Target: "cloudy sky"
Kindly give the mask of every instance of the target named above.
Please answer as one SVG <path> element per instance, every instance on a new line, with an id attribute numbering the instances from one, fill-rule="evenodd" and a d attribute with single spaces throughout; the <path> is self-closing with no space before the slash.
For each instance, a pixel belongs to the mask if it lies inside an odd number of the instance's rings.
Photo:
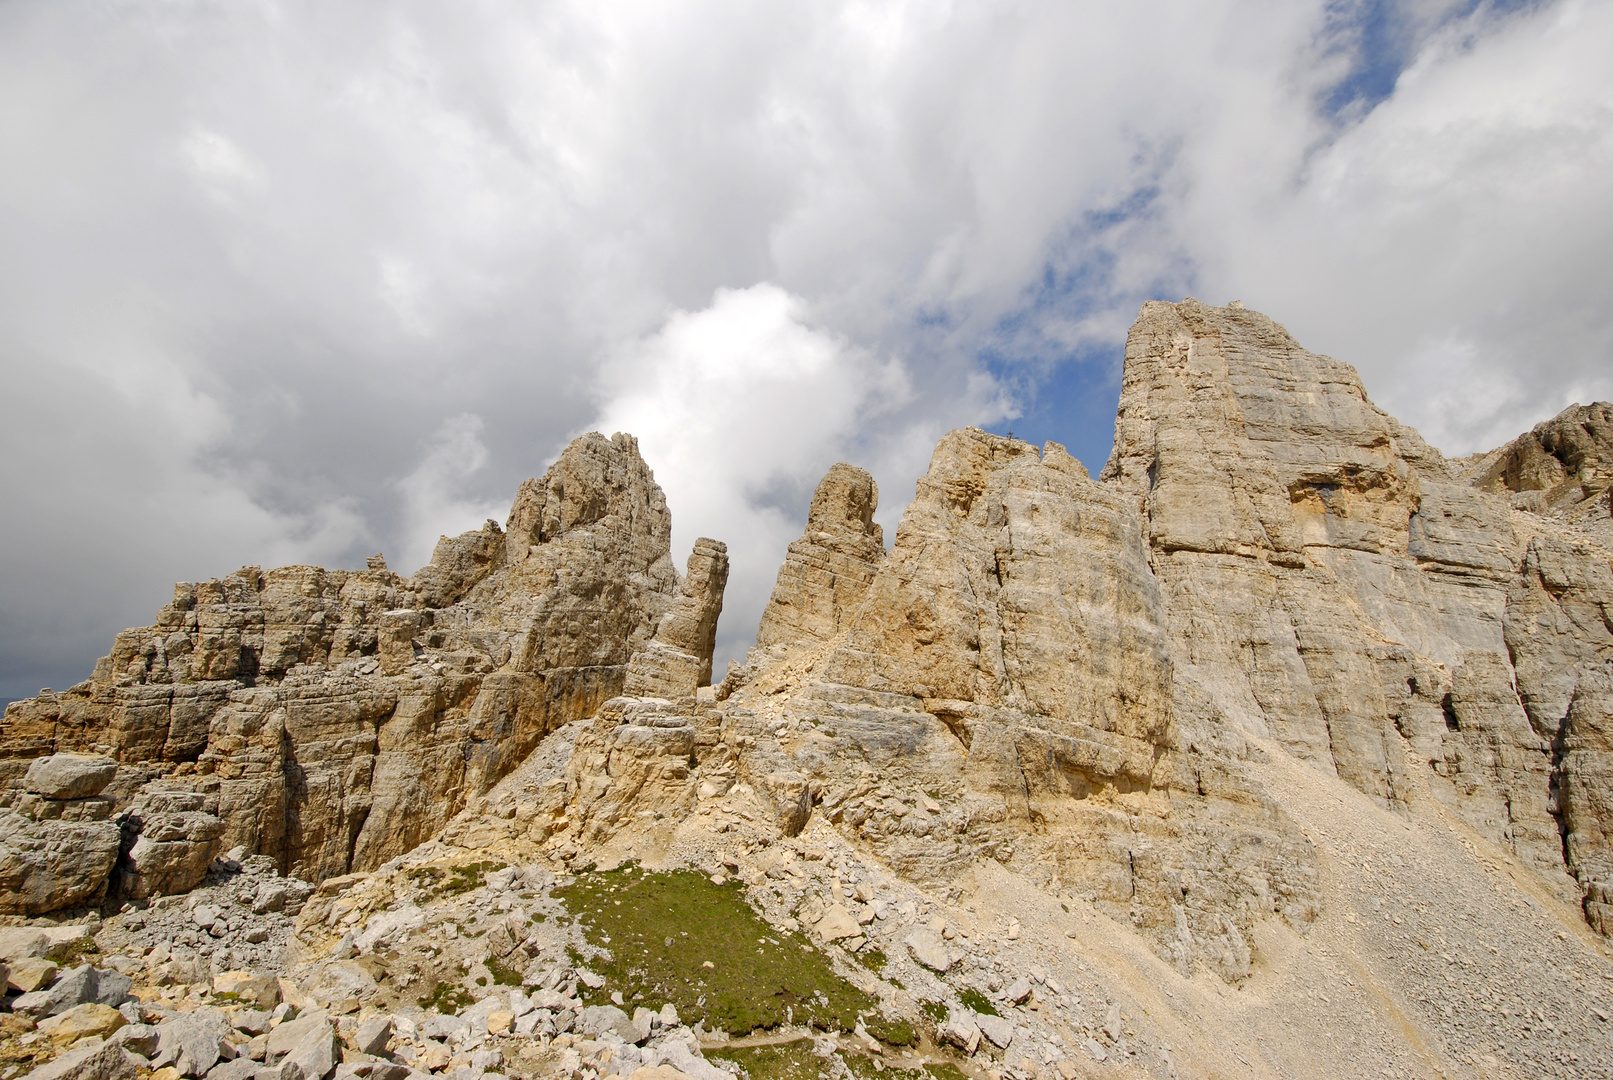
<path id="1" fill-rule="evenodd" d="M 729 541 L 734 567 L 720 650 L 742 655 L 817 477 L 837 459 L 866 465 L 880 481 L 888 536 L 943 430 L 967 423 L 1065 443 L 1095 471 L 1109 452 L 1124 331 L 1146 298 L 1240 299 L 1282 321 L 1308 346 L 1356 364 L 1375 399 L 1453 455 L 1491 447 L 1575 401 L 1613 398 L 1609 255 L 1613 238 L 1613 3 L 1330 0 L 800 2 L 271 2 L 5 0 L 0 13 L 0 699 L 82 679 L 117 629 L 148 622 L 176 581 L 289 561 L 353 567 L 377 549 L 405 574 L 424 562 L 437 536 L 503 517 L 519 480 L 542 472 L 575 433 L 632 430 L 669 494 L 679 563 L 698 534 Z"/>

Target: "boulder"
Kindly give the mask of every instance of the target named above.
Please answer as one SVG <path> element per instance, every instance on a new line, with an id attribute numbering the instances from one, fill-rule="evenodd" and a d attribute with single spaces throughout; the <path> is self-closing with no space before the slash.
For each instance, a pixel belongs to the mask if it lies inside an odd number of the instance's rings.
<path id="1" fill-rule="evenodd" d="M 127 1020 L 117 1009 L 95 1002 L 91 1002 L 78 1005 L 61 1013 L 46 1018 L 38 1023 L 37 1030 L 57 1045 L 70 1045 L 82 1038 L 93 1037 L 105 1038 L 127 1024 Z"/>
<path id="2" fill-rule="evenodd" d="M 352 1045 L 358 1052 L 377 1056 L 384 1053 L 393 1033 L 393 1026 L 390 1016 L 376 1016 L 360 1022 L 354 1034 Z"/>
<path id="3" fill-rule="evenodd" d="M 334 1027 L 327 1018 L 310 1026 L 301 1039 L 289 1051 L 281 1065 L 294 1067 L 303 1080 L 321 1080 L 333 1072 L 341 1057 L 340 1044 Z"/>
<path id="4" fill-rule="evenodd" d="M 948 948 L 939 934 L 927 928 L 920 928 L 906 937 L 905 944 L 916 961 L 937 973 L 944 973 L 955 963 L 957 958 Z"/>
<path id="5" fill-rule="evenodd" d="M 621 1009 L 614 1006 L 585 1006 L 579 1013 L 577 1019 L 577 1029 L 590 1034 L 601 1035 L 608 1033 L 616 1035 L 625 1043 L 633 1044 L 638 1042 L 649 1033 L 641 1036 L 629 1016 Z"/>
<path id="6" fill-rule="evenodd" d="M 56 978 L 59 967 L 54 962 L 38 957 L 26 957 L 10 964 L 7 985 L 12 989 L 20 993 L 29 993 L 47 988 Z"/>
<path id="7" fill-rule="evenodd" d="M 127 864 L 120 874 L 123 893 L 137 899 L 188 892 L 202 882 L 221 843 L 226 824 L 218 818 L 201 810 L 151 815 L 142 819 L 141 833 L 127 856 Z"/>
<path id="8" fill-rule="evenodd" d="M 134 1080 L 137 1068 L 136 1063 L 121 1045 L 107 1041 L 94 1041 L 76 1049 L 70 1050 L 49 1063 L 25 1075 L 22 1080 Z"/>
<path id="9" fill-rule="evenodd" d="M 82 799 L 98 795 L 111 782 L 119 764 L 111 758 L 60 753 L 36 760 L 30 765 L 24 778 L 26 791 L 51 799 L 64 800 Z"/>
<path id="10" fill-rule="evenodd" d="M 98 899 L 105 894 L 121 842 L 121 832 L 117 824 L 107 821 L 30 820 L 7 810 L 0 810 L 0 914 L 37 915 Z"/>
<path id="11" fill-rule="evenodd" d="M 83 965 L 60 975 L 48 988 L 21 995 L 12 1001 L 12 1011 L 36 1020 L 62 1013 L 79 1005 L 99 1000 L 99 972 L 89 965 Z M 125 995 L 129 982 L 126 978 L 123 984 Z"/>
<path id="12" fill-rule="evenodd" d="M 207 1008 L 176 1016 L 157 1025 L 157 1051 L 152 1060 L 152 1068 L 173 1067 L 182 1077 L 193 1078 L 204 1077 L 220 1060 L 229 1060 L 236 1056 L 232 1044 L 228 1041 L 233 1029 L 223 1010 Z"/>
<path id="13" fill-rule="evenodd" d="M 11 963 L 27 958 L 41 958 L 45 957 L 51 945 L 50 939 L 43 931 L 28 927 L 0 927 L 0 961 Z"/>

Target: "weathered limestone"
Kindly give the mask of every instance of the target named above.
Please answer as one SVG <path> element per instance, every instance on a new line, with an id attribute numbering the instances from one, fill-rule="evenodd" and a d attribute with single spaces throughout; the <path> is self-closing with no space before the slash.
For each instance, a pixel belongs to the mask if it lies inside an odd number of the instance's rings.
<path id="1" fill-rule="evenodd" d="M 154 626 L 123 632 L 87 683 L 8 706 L 0 731 L 1 780 L 13 785 L 0 802 L 38 819 L 121 815 L 134 837 L 117 885 L 137 897 L 191 888 L 218 852 L 238 846 L 269 855 L 288 873 L 314 880 L 380 864 L 436 833 L 464 804 L 522 761 L 544 734 L 622 693 L 630 662 L 659 629 L 657 678 L 693 688 L 706 681 L 728 563 L 721 543 L 701 541 L 682 587 L 670 557 L 670 521 L 664 496 L 629 435 L 575 439 L 543 477 L 522 484 L 507 523 L 439 541 L 431 562 L 411 578 L 398 576 L 377 556 L 364 571 L 329 571 L 313 567 L 247 568 L 218 581 L 179 585 Z M 7 842 L 4 864 L 26 901 L 0 886 L 0 901 L 39 911 L 95 893 L 88 879 L 106 873 L 98 855 L 72 874 L 55 854 L 76 844 L 77 833 L 31 826 Z M 101 754 L 133 779 L 101 802 L 25 793 L 24 761 L 64 752 Z M 117 851 L 118 825 L 105 821 L 94 852 Z M 40 776 L 67 766 L 34 764 Z"/>
<path id="2" fill-rule="evenodd" d="M 7 810 L 0 810 L 0 914 L 37 915 L 101 898 L 108 888 L 108 878 L 119 853 L 121 834 L 118 824 L 108 821 L 33 820 Z"/>
<path id="3" fill-rule="evenodd" d="M 819 484 L 811 501 L 806 530 L 801 539 L 792 543 L 757 632 L 757 647 L 828 640 L 847 628 L 885 556 L 882 528 L 871 519 L 878 505 L 878 487 L 866 471 L 843 462 L 833 466 Z"/>
<path id="4" fill-rule="evenodd" d="M 1530 502 L 1506 491 L 1552 491 L 1539 508 L 1574 502 L 1598 473 L 1606 409 L 1572 410 L 1463 472 L 1369 402 L 1353 368 L 1305 351 L 1273 320 L 1240 307 L 1214 308 L 1191 302 L 1146 304 L 1130 335 L 1114 450 L 1103 477 L 1137 499 L 1168 612 L 1180 676 L 1205 689 L 1219 714 L 1252 734 L 1274 736 L 1291 751 L 1394 807 L 1410 800 L 1409 770 L 1431 764 L 1437 795 L 1564 890 L 1565 876 L 1556 762 L 1570 700 L 1585 671 L 1613 652 L 1603 611 L 1613 590 L 1606 557 L 1514 507 Z M 1564 454 L 1544 461 L 1547 445 Z"/>
<path id="5" fill-rule="evenodd" d="M 1497 450 L 1458 463 L 1463 476 L 1480 490 L 1508 496 L 1514 508 L 1548 516 L 1581 529 L 1605 546 L 1613 545 L 1613 403 L 1599 402 L 1588 405 L 1574 405 Z"/>
<path id="6" fill-rule="evenodd" d="M 717 624 L 729 569 L 725 544 L 708 538 L 697 539 L 678 595 L 659 622 L 653 639 L 634 655 L 627 672 L 623 691 L 630 696 L 674 698 L 688 696 L 710 683 Z"/>

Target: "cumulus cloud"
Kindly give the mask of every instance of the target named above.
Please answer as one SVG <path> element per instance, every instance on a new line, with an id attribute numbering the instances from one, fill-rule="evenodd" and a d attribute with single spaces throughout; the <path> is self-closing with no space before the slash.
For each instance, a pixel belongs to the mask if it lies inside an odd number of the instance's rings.
<path id="1" fill-rule="evenodd" d="M 682 548 L 697 531 L 730 541 L 737 569 L 723 647 L 740 650 L 818 474 L 842 456 L 875 470 L 891 526 L 941 430 L 1023 419 L 1098 461 L 1107 448 L 1120 340 L 1144 298 L 1240 299 L 1286 322 L 1305 343 L 1360 365 L 1372 394 L 1453 453 L 1501 441 L 1579 396 L 1612 396 L 1601 255 L 1612 231 L 1610 73 L 1596 49 L 1613 35 L 1613 4 L 1580 0 L 1516 4 L 1452 0 L 1161 0 L 1147 5 L 998 0 L 951 4 L 861 0 L 764 7 L 734 0 L 431 4 L 104 4 L 81 0 L 17 0 L 0 16 L 0 377 L 6 390 L 0 436 L 0 698 L 76 678 L 120 626 L 148 619 L 173 580 L 284 560 L 354 565 L 380 547 L 401 567 L 424 560 L 437 533 L 475 525 L 582 428 L 634 429 L 668 490 Z"/>
<path id="2" fill-rule="evenodd" d="M 674 312 L 657 331 L 601 366 L 599 430 L 634 432 L 673 509 L 674 550 L 682 558 L 701 534 L 724 540 L 730 546 L 731 572 L 720 631 L 718 665 L 742 656 L 752 641 L 785 548 L 800 535 L 804 507 L 819 478 L 838 460 L 853 459 L 874 471 L 887 495 L 879 516 L 890 531 L 904 502 L 899 493 L 914 480 L 942 428 L 934 417 L 910 413 L 915 397 L 911 372 L 899 359 L 879 356 L 814 323 L 805 301 L 768 282 L 743 289 L 719 289 L 705 309 Z M 961 414 L 995 418 L 990 399 L 959 402 Z"/>

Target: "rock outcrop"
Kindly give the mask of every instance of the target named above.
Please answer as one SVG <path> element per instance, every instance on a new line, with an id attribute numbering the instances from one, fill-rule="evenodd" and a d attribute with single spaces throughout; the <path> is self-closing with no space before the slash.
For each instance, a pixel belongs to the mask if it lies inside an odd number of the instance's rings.
<path id="1" fill-rule="evenodd" d="M 1565 413 L 1468 476 L 1370 401 L 1350 366 L 1306 351 L 1269 317 L 1238 307 L 1213 308 L 1191 301 L 1146 304 L 1129 338 L 1115 446 L 1102 477 L 1136 500 L 1169 622 L 1179 679 L 1203 688 L 1219 718 L 1253 735 L 1274 737 L 1291 753 L 1338 776 L 1390 807 L 1404 807 L 1423 783 L 1487 836 L 1515 851 L 1559 890 L 1566 889 L 1562 781 L 1569 706 L 1579 682 L 1613 655 L 1606 614 L 1613 592 L 1606 552 L 1589 533 L 1514 507 L 1518 501 L 1496 492 L 1498 478 L 1536 484 L 1544 468 L 1510 468 L 1505 461 L 1531 460 L 1521 445 L 1567 445 Z M 1597 472 L 1594 436 L 1565 459 L 1580 491 Z M 1566 766 L 1596 769 L 1592 755 Z"/>
<path id="2" fill-rule="evenodd" d="M 1570 523 L 1596 537 L 1603 546 L 1613 545 L 1613 403 L 1599 402 L 1588 405 L 1574 405 L 1499 449 L 1457 463 L 1463 477 L 1480 490 L 1507 496 L 1513 507 Z"/>
<path id="3" fill-rule="evenodd" d="M 725 544 L 708 538 L 697 539 L 680 592 L 659 622 L 651 640 L 634 655 L 628 667 L 624 689 L 628 695 L 676 698 L 693 695 L 699 687 L 710 685 L 717 624 L 729 569 Z"/>
<path id="4" fill-rule="evenodd" d="M 10 705 L 0 726 L 0 779 L 11 782 L 0 803 L 38 819 L 76 816 L 60 807 L 93 801 L 30 794 L 42 761 L 69 762 L 64 752 L 101 754 L 118 768 L 120 796 L 96 804 L 97 825 L 74 828 L 110 835 L 110 851 L 118 853 L 114 808 L 130 835 L 116 883 L 135 897 L 193 888 L 218 851 L 239 847 L 269 856 L 287 873 L 316 880 L 380 864 L 437 832 L 463 805 L 521 762 L 548 731 L 593 712 L 624 689 L 630 662 L 655 636 L 664 679 L 707 681 L 727 562 L 722 545 L 702 540 L 682 587 L 670 557 L 670 520 L 663 494 L 630 436 L 587 435 L 574 441 L 543 477 L 522 484 L 506 524 L 439 541 L 431 562 L 411 578 L 398 576 L 378 556 L 359 572 L 295 566 L 266 571 L 250 567 L 214 581 L 181 584 L 153 626 L 123 632 L 85 684 Z M 41 823 L 20 830 L 6 859 L 33 869 L 14 903 L 36 911 L 87 897 L 80 883 L 43 886 L 67 826 Z M 106 876 L 97 861 L 84 874 Z"/>
<path id="5" fill-rule="evenodd" d="M 878 505 L 878 487 L 868 472 L 843 462 L 832 467 L 816 489 L 809 508 L 807 525 L 803 537 L 791 544 L 758 629 L 757 647 L 828 640 L 847 628 L 851 617 L 857 612 L 885 554 L 882 527 L 872 520 Z"/>

